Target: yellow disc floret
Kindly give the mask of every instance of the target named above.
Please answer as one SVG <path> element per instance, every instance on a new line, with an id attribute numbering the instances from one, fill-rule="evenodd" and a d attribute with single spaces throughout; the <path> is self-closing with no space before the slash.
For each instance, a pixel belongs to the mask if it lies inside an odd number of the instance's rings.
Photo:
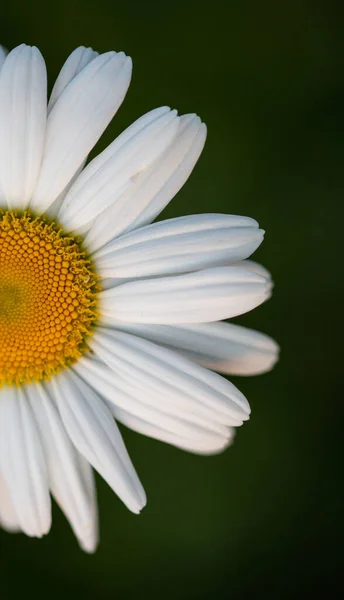
<path id="1" fill-rule="evenodd" d="M 24 383 L 48 378 L 53 374 L 76 361 L 87 349 L 87 339 L 96 318 L 96 300 L 99 289 L 92 265 L 77 239 L 65 234 L 58 225 L 43 218 L 32 216 L 29 212 L 21 213 L 0 210 L 0 386 Z"/>

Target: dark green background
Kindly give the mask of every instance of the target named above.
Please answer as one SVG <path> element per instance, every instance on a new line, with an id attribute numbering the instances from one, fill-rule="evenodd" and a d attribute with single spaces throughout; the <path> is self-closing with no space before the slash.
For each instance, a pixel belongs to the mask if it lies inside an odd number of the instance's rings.
<path id="1" fill-rule="evenodd" d="M 282 347 L 282 358 L 273 373 L 254 378 L 232 378 L 252 403 L 252 420 L 239 431 L 233 448 L 218 457 L 195 457 L 121 428 L 148 495 L 148 505 L 139 518 L 129 513 L 103 482 L 98 481 L 101 522 L 101 546 L 93 557 L 80 552 L 67 523 L 56 508 L 51 535 L 41 541 L 0 533 L 1 598 L 9 600 L 31 596 L 37 598 L 163 599 L 290 598 L 334 597 L 341 550 L 340 449 L 342 397 L 339 390 L 343 343 L 339 331 L 343 302 L 343 261 L 336 261 L 343 246 L 344 137 L 344 21 L 335 2 L 213 0 L 206 3 L 183 1 L 62 0 L 54 3 L 22 0 L 1 5 L 1 42 L 10 48 L 24 41 L 38 46 L 46 57 L 51 83 L 68 54 L 79 44 L 90 45 L 99 51 L 126 50 L 134 59 L 134 77 L 126 101 L 99 144 L 99 150 L 142 113 L 165 103 L 183 112 L 198 111 L 210 129 L 206 149 L 189 182 L 163 215 L 218 211 L 254 216 L 268 233 L 255 258 L 272 270 L 276 286 L 274 298 L 251 314 L 237 320 L 273 335 Z"/>

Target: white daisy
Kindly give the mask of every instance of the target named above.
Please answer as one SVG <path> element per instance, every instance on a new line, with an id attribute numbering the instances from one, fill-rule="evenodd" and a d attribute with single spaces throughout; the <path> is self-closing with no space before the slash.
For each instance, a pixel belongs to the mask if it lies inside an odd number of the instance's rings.
<path id="1" fill-rule="evenodd" d="M 249 418 L 249 403 L 236 387 L 212 370 L 228 374 L 255 374 L 270 370 L 277 358 L 277 346 L 267 335 L 221 321 L 254 309 L 271 295 L 271 277 L 261 266 L 246 260 L 262 242 L 263 232 L 252 218 L 218 214 L 192 215 L 151 224 L 188 178 L 203 148 L 207 128 L 195 114 L 180 116 L 165 106 L 142 116 L 84 168 L 88 155 L 124 99 L 131 78 L 131 60 L 123 53 L 108 52 L 102 55 L 83 47 L 75 49 L 62 68 L 47 104 L 46 66 L 38 48 L 21 45 L 7 55 L 0 49 L 0 333 L 0 523 L 5 529 L 39 537 L 49 532 L 51 521 L 50 493 L 55 498 L 68 519 L 83 549 L 92 552 L 97 545 L 97 510 L 92 467 L 97 470 L 131 511 L 138 514 L 146 502 L 145 493 L 128 455 L 114 418 L 136 431 L 198 454 L 214 454 L 230 444 L 234 429 Z"/>

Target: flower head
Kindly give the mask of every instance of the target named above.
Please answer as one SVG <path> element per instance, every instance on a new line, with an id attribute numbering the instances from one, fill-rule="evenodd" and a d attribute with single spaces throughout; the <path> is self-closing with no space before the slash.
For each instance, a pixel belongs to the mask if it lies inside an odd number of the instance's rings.
<path id="1" fill-rule="evenodd" d="M 152 223 L 185 182 L 200 156 L 206 137 L 206 127 L 195 114 L 180 116 L 168 107 L 157 108 L 138 119 L 105 150 L 85 167 L 89 153 L 118 109 L 126 93 L 131 78 L 131 60 L 123 53 L 110 52 L 100 55 L 88 48 L 76 48 L 63 66 L 47 103 L 46 67 L 38 48 L 21 45 L 8 54 L 0 47 L 0 524 L 6 529 L 39 537 L 47 533 L 51 524 L 50 493 L 55 497 L 85 551 L 94 551 L 97 541 L 97 512 L 92 467 L 98 471 L 132 512 L 138 513 L 146 503 L 145 493 L 131 462 L 115 420 L 143 434 L 199 454 L 215 454 L 231 444 L 234 429 L 250 417 L 249 403 L 237 388 L 214 371 L 229 374 L 254 374 L 269 370 L 277 358 L 277 345 L 268 336 L 222 321 L 255 308 L 271 295 L 270 273 L 247 259 L 263 240 L 263 232 L 252 218 L 218 214 L 194 215 Z"/>

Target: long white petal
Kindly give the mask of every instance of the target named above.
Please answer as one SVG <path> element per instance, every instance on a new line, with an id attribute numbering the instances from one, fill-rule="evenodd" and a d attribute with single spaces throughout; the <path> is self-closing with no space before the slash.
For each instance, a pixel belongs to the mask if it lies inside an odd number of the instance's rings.
<path id="1" fill-rule="evenodd" d="M 162 278 L 132 281 L 104 291 L 100 293 L 102 323 L 113 325 L 120 322 L 163 324 L 198 323 L 215 321 L 230 318 L 248 312 L 263 302 L 269 297 L 271 285 L 265 278 L 244 268 L 230 267 L 219 267 L 192 273 Z"/>
<path id="2" fill-rule="evenodd" d="M 60 376 L 51 381 L 51 386 L 65 427 L 74 444 L 81 454 L 86 458 L 108 483 L 129 509 L 136 513 L 140 512 L 146 502 L 145 493 L 130 459 L 117 426 L 105 404 L 90 387 L 71 370 L 66 373 L 62 372 Z"/>
<path id="3" fill-rule="evenodd" d="M 80 46 L 73 51 L 67 59 L 62 68 L 53 87 L 50 97 L 48 107 L 48 112 L 50 112 L 58 99 L 67 86 L 93 59 L 97 57 L 99 53 L 88 47 Z"/>
<path id="4" fill-rule="evenodd" d="M 5 391 L 1 391 L 0 412 L 0 469 L 7 485 L 20 528 L 29 536 L 40 537 L 49 531 L 51 523 L 51 512 L 48 477 L 45 459 L 39 437 L 36 423 L 31 409 L 25 396 L 22 388 L 7 387 Z"/>
<path id="5" fill-rule="evenodd" d="M 90 342 L 92 350 L 121 378 L 117 387 L 123 386 L 123 391 L 134 392 L 139 400 L 156 407 L 155 395 L 164 399 L 165 404 L 160 400 L 159 407 L 178 417 L 183 413 L 187 416 L 197 416 L 195 423 L 218 432 L 223 431 L 213 424 L 240 425 L 248 418 L 250 411 L 248 402 L 235 386 L 220 376 L 192 362 L 172 351 L 132 335 L 117 331 L 99 328 Z M 151 390 L 152 398 L 148 397 L 147 390 Z"/>
<path id="6" fill-rule="evenodd" d="M 258 228 L 258 223 L 250 218 L 219 214 L 206 214 L 181 217 L 152 224 L 125 235 L 103 247 L 94 255 L 99 273 L 104 277 L 129 279 L 181 273 L 224 265 L 246 258 L 256 250 L 263 238 L 263 231 Z"/>
<path id="7" fill-rule="evenodd" d="M 75 449 L 65 429 L 58 411 L 46 390 L 40 383 L 35 386 L 27 386 L 26 390 L 31 407 L 36 419 L 47 463 L 50 489 L 57 502 L 69 521 L 80 544 L 86 551 L 91 552 L 95 550 L 98 539 L 98 525 L 95 492 L 84 482 L 84 472 L 85 466 L 81 466 L 80 462 L 85 462 Z M 50 382 L 47 382 L 46 387 L 50 389 Z"/>
<path id="8" fill-rule="evenodd" d="M 223 322 L 170 326 L 162 325 L 119 323 L 118 326 L 121 331 L 127 332 L 180 352 L 188 358 L 210 369 L 227 374 L 236 375 L 254 375 L 264 373 L 272 369 L 278 358 L 279 348 L 276 342 L 270 337 L 257 331 L 236 325 Z"/>
<path id="9" fill-rule="evenodd" d="M 210 447 L 223 448 L 228 442 L 232 430 L 226 424 L 240 425 L 242 421 L 239 416 L 237 409 L 230 405 L 229 399 L 224 407 L 223 398 L 215 388 L 207 395 L 207 387 L 203 382 L 203 393 L 200 392 L 202 381 L 190 382 L 186 374 L 180 373 L 178 378 L 171 368 L 169 373 L 167 364 L 163 370 L 159 364 L 157 373 L 142 368 L 129 370 L 129 363 L 118 362 L 115 371 L 100 361 L 83 357 L 75 367 L 82 378 L 105 398 L 115 417 L 130 427 L 128 420 L 137 419 L 157 430 L 162 431 L 170 438 L 165 440 L 177 445 L 176 439 L 184 440 L 184 445 L 189 444 L 190 448 Z M 186 383 L 186 390 L 181 393 L 180 388 L 181 377 Z M 174 378 L 171 384 L 166 378 L 166 374 Z"/>
<path id="10" fill-rule="evenodd" d="M 142 377 L 142 383 L 140 387 L 140 373 L 133 379 L 128 376 L 119 369 L 115 371 L 100 361 L 85 359 L 77 365 L 76 370 L 84 380 L 102 395 L 112 407 L 112 411 L 118 408 L 155 426 L 162 428 L 174 435 L 181 436 L 193 443 L 200 442 L 221 444 L 225 443 L 228 437 L 228 422 L 237 426 L 243 422 L 231 416 L 224 415 L 217 410 L 212 411 L 193 398 L 186 394 L 177 396 L 176 392 L 165 385 L 166 395 L 162 403 L 161 396 L 153 386 Z M 185 406 L 178 405 L 178 400 L 184 400 Z"/>
<path id="11" fill-rule="evenodd" d="M 206 136 L 206 127 L 197 115 L 183 115 L 180 119 L 178 131 L 173 141 L 159 159 L 137 177 L 133 186 L 128 190 L 99 217 L 92 226 L 86 238 L 87 244 L 91 251 L 95 251 L 109 241 L 122 234 L 142 226 L 153 221 L 156 217 L 177 193 L 185 183 L 192 171 L 200 155 L 204 145 Z"/>
<path id="12" fill-rule="evenodd" d="M 7 484 L 3 478 L 0 473 L 0 527 L 1 527 L 9 532 L 14 533 L 20 531 L 19 521 L 14 509 L 13 503 L 10 496 Z"/>
<path id="13" fill-rule="evenodd" d="M 113 413 L 116 419 L 127 427 L 141 434 L 175 446 L 188 452 L 203 455 L 212 455 L 220 453 L 228 447 L 232 442 L 236 431 L 232 428 L 227 428 L 227 438 L 218 437 L 209 439 L 209 437 L 200 435 L 198 438 L 192 438 L 173 433 L 168 429 L 158 425 L 155 425 L 136 416 L 125 410 L 119 408 L 109 403 L 109 406 Z"/>
<path id="14" fill-rule="evenodd" d="M 230 414 L 240 421 L 246 420 L 251 411 L 246 399 L 240 391 L 226 379 L 199 366 L 170 350 L 162 348 L 155 344 L 126 333 L 99 327 L 90 341 L 91 346 L 106 364 L 116 369 L 119 361 L 129 377 L 133 371 L 129 366 L 135 364 L 141 380 L 145 372 L 157 386 L 157 379 L 164 383 L 161 392 L 166 393 L 166 384 L 170 384 L 175 388 L 179 388 L 179 392 L 201 400 L 212 409 L 217 402 L 218 408 L 226 414 Z M 175 378 L 172 385 L 172 377 Z"/>
<path id="15" fill-rule="evenodd" d="M 44 60 L 38 49 L 23 44 L 10 52 L 3 65 L 0 78 L 0 174 L 1 186 L 9 208 L 25 209 L 36 186 L 41 163 L 46 125 L 47 80 Z"/>
<path id="16" fill-rule="evenodd" d="M 117 111 L 123 100 L 130 82 L 132 65 L 131 60 L 123 53 L 108 52 L 95 58 L 75 76 L 58 98 L 48 117 L 44 154 L 40 175 L 37 186 L 30 204 L 31 208 L 39 212 L 45 212 L 70 181 Z"/>
<path id="17" fill-rule="evenodd" d="M 60 220 L 67 229 L 78 230 L 83 230 L 91 225 L 98 215 L 102 213 L 111 205 L 121 200 L 124 191 L 135 185 L 135 181 L 161 154 L 171 142 L 175 136 L 178 128 L 179 119 L 176 115 L 176 111 L 171 111 L 167 106 L 152 111 L 139 119 L 119 136 L 102 154 L 94 159 L 84 170 L 68 193 L 59 212 Z"/>
<path id="18" fill-rule="evenodd" d="M 215 397 L 215 407 L 213 411 L 196 398 L 186 394 L 179 394 L 170 386 L 165 386 L 164 402 L 161 398 L 161 393 L 156 390 L 163 385 L 159 382 L 155 389 L 140 370 L 135 377 L 131 377 L 120 367 L 115 371 L 101 361 L 87 358 L 83 358 L 75 367 L 80 376 L 109 402 L 118 407 L 155 425 L 162 427 L 175 434 L 184 436 L 191 440 L 201 438 L 223 440 L 227 438 L 228 430 L 228 423 L 238 426 L 243 422 L 232 415 L 229 416 L 218 410 Z"/>

